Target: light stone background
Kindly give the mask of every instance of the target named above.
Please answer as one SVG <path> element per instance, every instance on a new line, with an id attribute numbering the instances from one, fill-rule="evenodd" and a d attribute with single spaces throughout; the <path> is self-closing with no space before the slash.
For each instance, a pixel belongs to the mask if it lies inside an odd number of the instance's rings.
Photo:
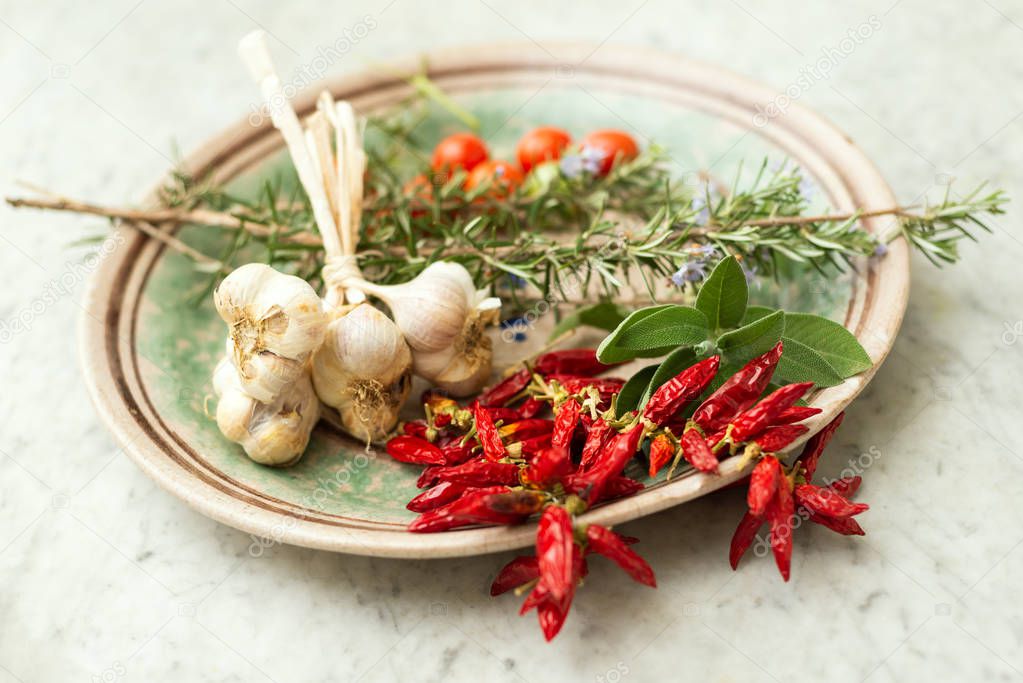
<path id="1" fill-rule="evenodd" d="M 374 560 L 284 547 L 251 558 L 248 536 L 208 520 L 156 487 L 123 455 L 94 415 L 76 363 L 75 328 L 84 283 L 68 241 L 96 231 L 95 221 L 0 208 L 0 315 L 5 331 L 0 352 L 0 681 L 317 681 L 335 680 L 640 681 L 651 680 L 776 681 L 1017 680 L 1023 678 L 1023 624 L 1018 584 L 1023 568 L 1023 450 L 1018 437 L 1023 362 L 1019 210 L 1014 206 L 954 269 L 936 270 L 916 256 L 909 313 L 893 355 L 853 408 L 823 469 L 828 475 L 855 461 L 865 462 L 866 538 L 847 540 L 818 527 L 797 532 L 792 583 L 782 584 L 769 558 L 752 558 L 735 574 L 727 567 L 727 542 L 743 507 L 741 492 L 726 492 L 625 526 L 658 572 L 659 590 L 638 586 L 599 561 L 554 646 L 543 645 L 534 617 L 517 617 L 518 599 L 489 599 L 487 583 L 510 554 L 449 561 Z M 16 193 L 15 178 L 106 203 L 131 202 L 171 164 L 172 142 L 187 150 L 248 111 L 255 91 L 233 51 L 238 37 L 259 25 L 269 31 L 284 73 L 299 67 L 361 22 L 376 24 L 330 72 L 355 70 L 400 53 L 476 41 L 525 41 L 538 53 L 559 39 L 656 46 L 716 62 L 783 90 L 873 14 L 880 26 L 821 79 L 797 88 L 800 101 L 823 112 L 860 143 L 906 203 L 956 177 L 960 190 L 985 177 L 1021 198 L 1023 171 L 1023 5 L 1016 0 L 919 0 L 806 3 L 754 1 L 448 2 L 439 10 L 408 0 L 282 3 L 264 0 L 1 1 L 0 13 L 0 163 L 4 193 Z M 21 317 L 32 329 L 10 334 L 11 320 Z"/>

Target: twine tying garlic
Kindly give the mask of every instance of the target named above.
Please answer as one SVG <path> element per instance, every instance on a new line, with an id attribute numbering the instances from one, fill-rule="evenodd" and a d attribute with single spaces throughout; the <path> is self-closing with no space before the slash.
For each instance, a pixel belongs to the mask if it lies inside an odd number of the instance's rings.
<path id="1" fill-rule="evenodd" d="M 358 266 L 356 250 L 361 219 L 366 160 L 359 123 L 349 102 L 334 102 L 329 93 L 322 92 L 304 130 L 285 95 L 260 30 L 242 39 L 238 49 L 270 107 L 271 119 L 284 138 L 299 179 L 309 199 L 326 254 L 323 276 L 325 287 L 322 303 L 307 282 L 258 263 L 242 266 L 228 276 L 215 293 L 216 308 L 230 328 L 226 356 L 214 373 L 218 425 L 226 437 L 240 444 L 254 461 L 282 466 L 299 460 L 320 413 L 318 399 L 337 411 L 345 431 L 367 442 L 385 437 L 397 424 L 399 410 L 407 397 L 413 372 L 452 394 L 463 396 L 478 392 L 490 377 L 492 349 L 484 328 L 498 321 L 500 300 L 476 289 L 469 273 L 459 263 L 435 262 L 407 284 L 384 286 L 365 281 Z M 369 293 L 389 307 L 393 320 L 366 300 Z"/>

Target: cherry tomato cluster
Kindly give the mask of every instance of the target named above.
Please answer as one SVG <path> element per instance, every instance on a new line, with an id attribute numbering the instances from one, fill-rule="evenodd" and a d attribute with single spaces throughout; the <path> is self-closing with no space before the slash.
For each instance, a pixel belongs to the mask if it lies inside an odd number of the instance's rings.
<path id="1" fill-rule="evenodd" d="M 527 174 L 543 163 L 560 160 L 573 146 L 570 134 L 563 129 L 551 126 L 541 126 L 531 130 L 521 137 L 516 146 L 516 163 L 506 160 L 492 159 L 484 141 L 473 133 L 461 132 L 450 135 L 439 142 L 432 151 L 431 168 L 435 179 L 448 180 L 456 170 L 466 173 L 463 188 L 469 192 L 485 186 L 487 196 L 499 199 L 506 198 L 522 184 Z M 580 141 L 576 147 L 589 164 L 584 168 L 596 176 L 606 176 L 616 164 L 636 158 L 639 147 L 633 137 L 619 130 L 604 129 L 591 132 Z M 409 180 L 404 187 L 406 195 L 426 203 L 432 200 L 432 182 L 424 173 Z"/>

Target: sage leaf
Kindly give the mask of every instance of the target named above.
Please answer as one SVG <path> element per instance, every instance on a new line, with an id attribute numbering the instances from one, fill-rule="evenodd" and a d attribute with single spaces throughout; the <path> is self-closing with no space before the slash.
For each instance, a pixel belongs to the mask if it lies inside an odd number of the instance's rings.
<path id="1" fill-rule="evenodd" d="M 700 288 L 694 306 L 705 315 L 711 331 L 736 327 L 742 320 L 747 306 L 748 296 L 748 284 L 742 268 L 734 256 L 729 256 L 718 263 Z"/>
<path id="2" fill-rule="evenodd" d="M 843 377 L 814 349 L 796 340 L 783 338 L 784 350 L 775 372 L 774 378 L 782 380 L 787 383 L 804 382 L 814 382 L 817 386 L 826 387 L 835 386 L 843 381 Z"/>
<path id="3" fill-rule="evenodd" d="M 752 305 L 747 307 L 743 318 L 741 324 L 746 325 L 769 315 L 777 310 L 769 307 Z"/>
<path id="4" fill-rule="evenodd" d="M 743 364 L 768 351 L 781 339 L 785 326 L 785 313 L 779 310 L 769 314 L 739 328 L 726 333 L 720 336 L 715 343 L 729 364 Z"/>
<path id="5" fill-rule="evenodd" d="M 706 317 L 697 309 L 676 305 L 667 305 L 635 321 L 631 315 L 598 347 L 597 358 L 603 362 L 618 362 L 640 357 L 655 357 L 671 351 L 680 346 L 691 346 L 706 340 L 709 332 Z"/>
<path id="6" fill-rule="evenodd" d="M 852 333 L 839 323 L 820 316 L 802 313 L 785 313 L 784 339 L 786 354 L 790 341 L 798 342 L 815 351 L 835 372 L 842 380 L 870 369 L 873 365 L 869 356 Z"/>
<path id="7" fill-rule="evenodd" d="M 660 311 L 673 307 L 672 303 L 639 309 L 633 312 L 620 322 L 614 330 L 602 341 L 597 350 L 597 359 L 605 363 L 614 363 L 632 359 L 636 356 L 616 348 L 617 341 L 629 327 L 650 316 Z"/>
<path id="8" fill-rule="evenodd" d="M 653 364 L 638 371 L 628 380 L 619 392 L 616 402 L 616 416 L 621 417 L 633 410 L 637 410 L 651 379 L 660 365 Z"/>

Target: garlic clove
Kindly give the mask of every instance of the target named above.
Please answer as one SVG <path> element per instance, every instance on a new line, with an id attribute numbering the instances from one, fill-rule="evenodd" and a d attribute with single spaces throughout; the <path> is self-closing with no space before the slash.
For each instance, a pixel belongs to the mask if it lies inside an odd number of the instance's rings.
<path id="1" fill-rule="evenodd" d="M 319 403 L 307 373 L 303 374 L 271 404 L 261 403 L 246 393 L 232 362 L 224 358 L 214 372 L 214 388 L 218 398 L 216 418 L 218 426 L 226 437 L 242 446 L 248 456 L 260 464 L 276 466 L 290 465 L 300 459 L 306 448 L 313 428 L 320 415 Z"/>
<path id="2" fill-rule="evenodd" d="M 231 346 L 229 352 L 241 376 L 242 385 L 250 395 L 263 402 L 270 402 L 299 375 L 308 356 L 321 343 L 327 322 L 321 301 L 311 286 L 301 278 L 283 274 L 264 264 L 253 263 L 239 267 L 223 280 L 213 296 L 217 311 L 228 325 Z"/>
<path id="3" fill-rule="evenodd" d="M 432 383 L 438 388 L 455 397 L 465 397 L 479 392 L 488 382 L 492 368 L 492 354 L 488 350 L 468 356 L 464 353 L 459 353 L 453 347 L 437 352 L 418 352 L 414 354 L 414 372 Z"/>
<path id="4" fill-rule="evenodd" d="M 382 439 L 396 426 L 399 412 L 411 388 L 412 355 L 401 332 L 393 321 L 375 307 L 367 303 L 358 305 L 336 318 L 328 327 L 323 344 L 312 356 L 312 377 L 316 392 L 324 403 L 338 410 L 343 428 L 355 437 L 369 441 Z"/>
<path id="5" fill-rule="evenodd" d="M 474 299 L 475 291 L 471 277 L 464 267 L 458 264 L 440 261 L 430 265 L 411 281 L 399 285 L 383 286 L 367 283 L 359 287 L 385 301 L 410 347 L 415 351 L 439 351 L 451 345 L 461 332 L 474 300 L 466 293 L 471 291 Z"/>

